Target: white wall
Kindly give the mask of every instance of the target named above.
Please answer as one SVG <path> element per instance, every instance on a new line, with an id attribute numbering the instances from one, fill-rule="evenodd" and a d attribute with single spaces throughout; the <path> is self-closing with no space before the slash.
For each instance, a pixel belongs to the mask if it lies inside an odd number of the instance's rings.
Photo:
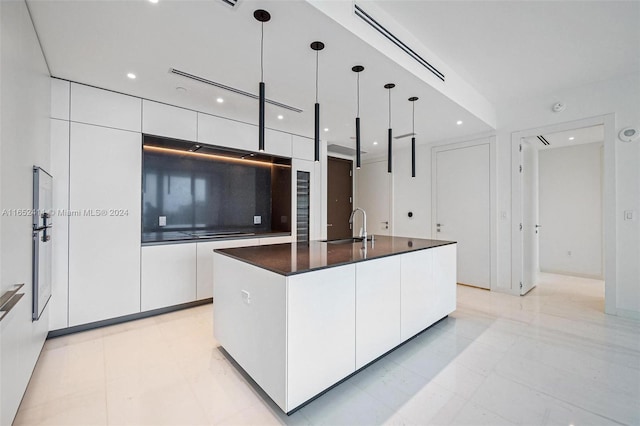
<path id="1" fill-rule="evenodd" d="M 0 1 L 0 91 L 0 211 L 6 211 L 0 218 L 0 289 L 2 293 L 16 283 L 25 283 L 22 291 L 26 294 L 0 324 L 0 360 L 0 424 L 11 424 L 36 362 L 48 331 L 49 308 L 45 309 L 39 322 L 31 322 L 32 279 L 31 264 L 32 259 L 31 216 L 18 216 L 7 214 L 10 209 L 32 209 L 32 167 L 37 164 L 48 171 L 50 165 L 49 146 L 50 78 L 25 1 Z"/>
<path id="2" fill-rule="evenodd" d="M 551 272 L 597 278 L 601 279 L 603 274 L 602 249 L 602 142 L 586 144 L 539 151 L 539 222 L 542 226 L 539 236 L 540 270 L 544 272 Z"/>

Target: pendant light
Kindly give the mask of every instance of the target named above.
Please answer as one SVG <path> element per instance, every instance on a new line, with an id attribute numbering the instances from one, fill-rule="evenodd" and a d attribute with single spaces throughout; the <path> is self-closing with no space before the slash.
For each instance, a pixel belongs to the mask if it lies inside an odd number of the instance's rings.
<path id="1" fill-rule="evenodd" d="M 265 85 L 263 75 L 263 60 L 264 28 L 264 23 L 269 21 L 271 17 L 268 11 L 260 9 L 254 11 L 254 18 L 260 22 L 261 22 L 261 33 L 260 56 L 261 79 L 259 85 L 259 135 L 259 146 L 258 150 L 262 153 L 265 149 Z"/>
<path id="2" fill-rule="evenodd" d="M 388 140 L 388 173 L 392 173 L 392 139 L 391 116 L 391 89 L 395 87 L 395 84 L 391 83 L 387 83 L 389 84 L 385 84 L 384 88 L 388 90 L 389 96 L 389 117 Z"/>
<path id="3" fill-rule="evenodd" d="M 360 65 L 353 66 L 351 70 L 357 74 L 357 113 L 355 121 L 356 129 L 356 168 L 360 170 L 361 164 L 361 150 L 360 127 L 359 105 L 360 91 L 360 74 L 364 69 L 364 67 Z"/>
<path id="4" fill-rule="evenodd" d="M 319 41 L 314 41 L 310 46 L 312 50 L 316 51 L 316 91 L 315 114 L 315 127 L 314 140 L 315 154 L 314 158 L 316 162 L 320 161 L 320 105 L 318 101 L 318 80 L 319 58 L 319 51 L 325 48 L 325 44 Z"/>
<path id="5" fill-rule="evenodd" d="M 408 99 L 412 104 L 412 131 L 411 148 L 412 160 L 411 158 L 412 172 L 412 177 L 416 177 L 416 167 L 415 160 L 416 154 L 415 139 L 415 102 L 420 98 L 416 97 L 411 97 Z"/>

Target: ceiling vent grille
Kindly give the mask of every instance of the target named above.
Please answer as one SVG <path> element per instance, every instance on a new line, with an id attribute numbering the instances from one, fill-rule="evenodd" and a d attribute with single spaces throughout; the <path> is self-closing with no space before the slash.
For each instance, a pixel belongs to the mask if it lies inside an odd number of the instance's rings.
<path id="1" fill-rule="evenodd" d="M 426 68 L 438 78 L 444 82 L 445 78 L 444 74 L 433 66 L 397 37 L 379 23 L 366 12 L 358 5 L 354 3 L 355 13 L 356 15 L 373 28 L 384 36 L 407 54 L 417 62 Z"/>
<path id="2" fill-rule="evenodd" d="M 258 95 L 248 92 L 229 86 L 195 75 L 174 68 L 170 68 L 169 72 L 187 78 L 222 89 L 254 99 L 258 99 L 260 97 Z M 266 99 L 266 103 L 282 108 L 299 113 L 303 113 L 303 110 L 286 104 L 269 99 Z"/>
<path id="3" fill-rule="evenodd" d="M 356 150 L 351 148 L 336 144 L 329 144 L 326 149 L 330 152 L 336 153 L 344 155 L 353 156 L 356 154 Z M 368 152 L 361 150 L 361 154 L 365 154 Z"/>
<path id="4" fill-rule="evenodd" d="M 540 135 L 537 136 L 538 140 L 544 145 L 547 146 L 551 145 L 550 144 L 544 136 Z"/>
<path id="5" fill-rule="evenodd" d="M 219 0 L 223 3 L 230 7 L 235 8 L 237 5 L 239 1 L 240 0 Z"/>

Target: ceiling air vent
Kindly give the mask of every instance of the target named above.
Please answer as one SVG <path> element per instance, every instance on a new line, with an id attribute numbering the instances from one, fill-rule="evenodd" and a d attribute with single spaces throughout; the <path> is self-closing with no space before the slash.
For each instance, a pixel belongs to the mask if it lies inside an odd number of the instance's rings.
<path id="1" fill-rule="evenodd" d="M 255 99 L 259 99 L 258 95 L 248 92 L 229 86 L 195 75 L 173 68 L 171 68 L 168 72 L 187 78 L 219 88 L 225 90 Z M 266 99 L 266 103 L 292 111 L 299 113 L 303 113 L 303 110 L 286 104 L 269 99 Z"/>
<path id="2" fill-rule="evenodd" d="M 443 73 L 438 70 L 397 37 L 379 23 L 366 12 L 358 5 L 354 3 L 355 14 L 365 22 L 392 42 L 417 62 L 426 68 L 438 78 L 443 81 L 445 81 L 445 77 Z"/>
<path id="3" fill-rule="evenodd" d="M 236 7 L 239 2 L 239 0 L 220 0 L 220 1 L 228 6 L 232 7 L 232 8 Z"/>
<path id="4" fill-rule="evenodd" d="M 344 155 L 353 156 L 356 154 L 356 150 L 351 148 L 336 144 L 329 144 L 326 149 L 330 152 L 336 153 Z M 361 154 L 365 154 L 368 152 L 361 150 Z"/>
<path id="5" fill-rule="evenodd" d="M 546 139 L 544 136 L 540 135 L 537 136 L 538 140 L 544 145 L 547 146 L 551 145 L 550 144 Z"/>

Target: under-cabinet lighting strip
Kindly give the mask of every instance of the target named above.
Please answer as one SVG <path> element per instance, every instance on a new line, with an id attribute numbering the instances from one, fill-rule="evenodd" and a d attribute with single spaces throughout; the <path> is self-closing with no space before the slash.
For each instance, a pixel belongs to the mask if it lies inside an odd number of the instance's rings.
<path id="1" fill-rule="evenodd" d="M 278 164 L 255 160 L 236 158 L 213 154 L 189 151 L 185 151 L 177 149 L 168 148 L 145 145 L 143 148 L 144 150 L 167 153 L 169 154 L 190 156 L 213 159 L 231 162 L 246 163 L 268 167 L 277 166 L 279 167 L 290 168 L 290 165 Z"/>

